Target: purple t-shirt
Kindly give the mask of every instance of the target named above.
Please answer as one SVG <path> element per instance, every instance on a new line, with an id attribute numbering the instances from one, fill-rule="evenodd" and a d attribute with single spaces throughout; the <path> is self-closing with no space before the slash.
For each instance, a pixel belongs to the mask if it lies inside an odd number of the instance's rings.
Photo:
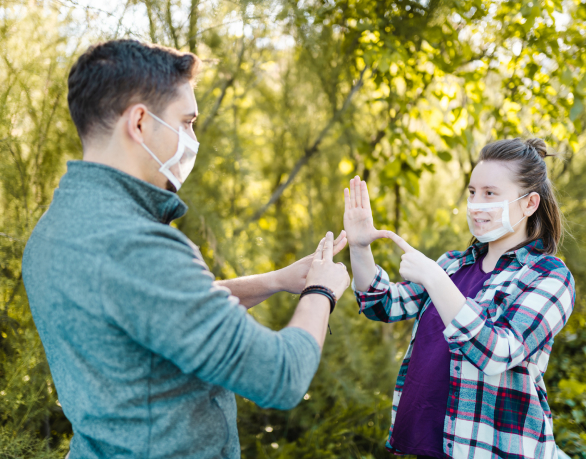
<path id="1" fill-rule="evenodd" d="M 449 392 L 449 380 L 450 354 L 448 345 L 443 334 L 446 327 L 440 317 L 435 306 L 431 303 L 423 314 L 416 333 L 415 341 L 390 442 L 393 447 L 405 453 L 443 458 L 443 432 Z M 489 279 L 492 273 L 485 273 L 482 269 L 483 254 L 474 264 L 463 267 L 451 276 L 451 279 L 465 297 L 474 298 L 482 288 L 485 281 Z"/>

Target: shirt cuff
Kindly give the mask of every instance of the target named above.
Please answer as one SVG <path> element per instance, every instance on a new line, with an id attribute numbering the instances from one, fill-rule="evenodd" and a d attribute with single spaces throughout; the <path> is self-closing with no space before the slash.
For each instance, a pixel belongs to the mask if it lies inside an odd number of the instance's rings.
<path id="1" fill-rule="evenodd" d="M 375 276 L 372 282 L 369 287 L 367 291 L 360 291 L 356 289 L 354 277 L 352 280 L 351 287 L 354 293 L 358 295 L 362 295 L 370 293 L 379 293 L 382 291 L 387 290 L 390 282 L 388 275 L 379 265 L 376 265 L 377 271 Z"/>
<path id="2" fill-rule="evenodd" d="M 483 313 L 484 309 L 475 301 L 468 297 L 462 308 L 456 316 L 446 328 L 443 333 L 446 340 L 450 345 L 450 348 L 455 347 L 467 342 L 474 337 L 478 335 L 484 325 L 486 319 Z"/>

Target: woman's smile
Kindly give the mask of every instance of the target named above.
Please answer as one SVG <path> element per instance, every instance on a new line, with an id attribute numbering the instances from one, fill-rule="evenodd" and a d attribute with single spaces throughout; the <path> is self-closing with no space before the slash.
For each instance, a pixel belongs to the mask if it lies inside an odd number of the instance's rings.
<path id="1" fill-rule="evenodd" d="M 475 226 L 481 227 L 490 222 L 492 220 L 483 218 L 475 217 L 473 219 Z"/>

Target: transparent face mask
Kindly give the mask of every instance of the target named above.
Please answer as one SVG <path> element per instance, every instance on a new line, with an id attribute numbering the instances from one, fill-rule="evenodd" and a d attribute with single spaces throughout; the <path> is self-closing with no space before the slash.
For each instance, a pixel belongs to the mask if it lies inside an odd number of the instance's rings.
<path id="1" fill-rule="evenodd" d="M 148 113 L 156 120 L 173 131 L 178 135 L 178 143 L 176 153 L 168 160 L 164 163 L 143 143 L 141 144 L 160 165 L 159 172 L 165 175 L 178 192 L 192 170 L 196 159 L 199 146 L 199 142 L 191 137 L 187 132 L 180 127 L 176 130 L 166 122 L 149 111 Z"/>
<path id="2" fill-rule="evenodd" d="M 506 234 L 514 231 L 514 227 L 518 225 L 525 217 L 524 216 L 512 226 L 509 217 L 509 205 L 527 196 L 527 194 L 510 202 L 506 201 L 491 203 L 474 203 L 468 202 L 467 209 L 467 218 L 470 231 L 480 242 L 490 242 L 498 239 Z"/>

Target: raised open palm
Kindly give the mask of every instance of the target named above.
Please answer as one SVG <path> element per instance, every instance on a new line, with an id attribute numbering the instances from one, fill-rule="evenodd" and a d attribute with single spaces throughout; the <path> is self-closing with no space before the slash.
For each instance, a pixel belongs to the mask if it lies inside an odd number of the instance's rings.
<path id="1" fill-rule="evenodd" d="M 367 186 L 365 181 L 361 181 L 360 177 L 357 176 L 350 180 L 350 189 L 346 188 L 344 191 L 345 202 L 344 225 L 349 246 L 367 247 L 376 239 L 388 237 L 388 231 L 374 229 L 373 220 Z"/>

